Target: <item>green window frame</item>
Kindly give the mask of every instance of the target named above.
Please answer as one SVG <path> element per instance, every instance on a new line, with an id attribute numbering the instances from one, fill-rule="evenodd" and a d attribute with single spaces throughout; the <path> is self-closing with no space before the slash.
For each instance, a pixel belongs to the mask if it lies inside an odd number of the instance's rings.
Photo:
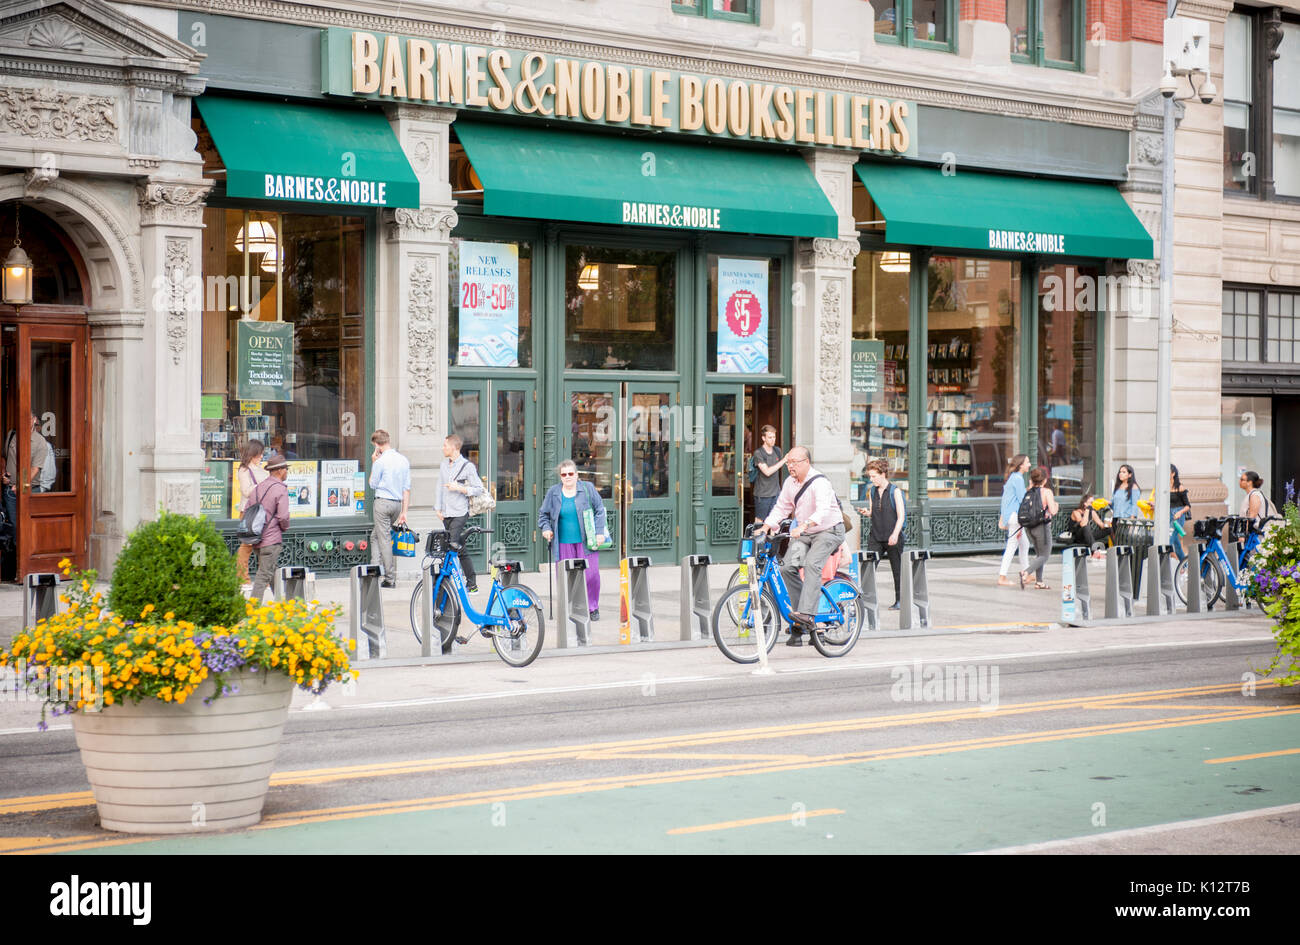
<path id="1" fill-rule="evenodd" d="M 1026 0 L 1026 36 L 1031 39 L 1024 52 L 1018 52 L 1013 44 L 1011 54 L 1012 62 L 1073 71 L 1084 71 L 1084 37 L 1085 3 L 1081 0 Z M 1044 32 L 1045 8 L 1048 3 L 1070 3 L 1069 19 L 1073 33 L 1070 45 L 1072 58 L 1068 61 L 1049 58 L 1046 53 Z M 1010 19 L 1010 3 L 1007 4 L 1008 28 L 1015 29 Z"/>
<path id="2" fill-rule="evenodd" d="M 875 39 L 877 43 L 936 50 L 954 53 L 958 52 L 958 0 L 940 0 L 948 28 L 949 38 L 945 42 L 917 37 L 913 11 L 914 0 L 897 0 L 892 5 L 896 20 L 901 21 L 903 28 L 893 33 L 875 32 Z M 891 4 L 884 4 L 882 8 L 882 14 L 885 7 Z"/>
<path id="3" fill-rule="evenodd" d="M 758 10 L 761 0 L 672 0 L 671 5 L 674 13 L 702 18 L 755 24 L 759 21 Z M 731 11 L 730 7 L 741 2 L 748 8 L 746 12 Z"/>

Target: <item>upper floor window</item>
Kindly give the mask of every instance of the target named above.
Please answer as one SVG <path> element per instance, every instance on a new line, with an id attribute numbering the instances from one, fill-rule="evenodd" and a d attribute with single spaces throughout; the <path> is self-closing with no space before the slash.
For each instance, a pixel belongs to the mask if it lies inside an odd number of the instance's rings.
<path id="1" fill-rule="evenodd" d="M 1300 292 L 1245 288 L 1225 287 L 1223 293 L 1222 324 L 1222 357 L 1224 361 L 1300 364 Z"/>
<path id="2" fill-rule="evenodd" d="M 1083 61 L 1083 3 L 1079 0 L 1006 0 L 1006 20 L 1011 36 L 1011 57 L 1013 61 L 1066 69 L 1081 69 Z"/>
<path id="3" fill-rule="evenodd" d="M 956 0 L 875 0 L 873 7 L 875 11 L 875 37 L 876 41 L 956 52 Z"/>
<path id="4" fill-rule="evenodd" d="M 759 0 L 672 0 L 672 11 L 681 14 L 709 18 L 751 23 L 757 23 Z"/>
<path id="5" fill-rule="evenodd" d="M 1224 189 L 1230 193 L 1253 194 L 1263 198 L 1300 199 L 1300 19 L 1283 19 L 1278 7 L 1258 11 L 1242 7 L 1228 17 L 1225 27 L 1224 54 Z"/>

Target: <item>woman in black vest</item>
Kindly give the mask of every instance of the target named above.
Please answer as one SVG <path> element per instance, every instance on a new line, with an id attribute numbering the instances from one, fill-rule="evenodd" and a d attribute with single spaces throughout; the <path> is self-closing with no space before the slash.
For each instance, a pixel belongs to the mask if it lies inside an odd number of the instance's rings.
<path id="1" fill-rule="evenodd" d="M 903 549 L 903 529 L 905 522 L 905 512 L 902 492 L 888 481 L 889 466 L 885 460 L 876 459 L 867 463 L 867 472 L 872 485 L 868 492 L 868 505 L 859 509 L 859 513 L 870 520 L 866 543 L 868 550 L 877 552 L 889 559 L 894 582 L 895 601 L 890 610 L 899 609 L 901 572 L 901 557 Z"/>

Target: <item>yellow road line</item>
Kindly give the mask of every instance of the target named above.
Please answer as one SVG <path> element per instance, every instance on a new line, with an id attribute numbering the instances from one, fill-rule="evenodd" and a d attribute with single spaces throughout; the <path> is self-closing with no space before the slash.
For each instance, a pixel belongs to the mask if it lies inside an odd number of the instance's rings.
<path id="1" fill-rule="evenodd" d="M 667 831 L 667 835 L 681 835 L 729 829 L 769 823 L 791 822 L 794 816 L 791 812 L 777 815 L 696 826 L 673 828 Z M 814 811 L 809 811 L 800 815 L 801 819 L 821 816 L 845 814 L 845 811 L 838 809 L 821 809 Z"/>
<path id="2" fill-rule="evenodd" d="M 1293 748 L 1284 750 L 1237 756 L 1205 760 L 1205 764 L 1217 764 L 1228 763 L 1266 758 L 1283 756 L 1295 754 L 1300 754 L 1300 748 Z"/>

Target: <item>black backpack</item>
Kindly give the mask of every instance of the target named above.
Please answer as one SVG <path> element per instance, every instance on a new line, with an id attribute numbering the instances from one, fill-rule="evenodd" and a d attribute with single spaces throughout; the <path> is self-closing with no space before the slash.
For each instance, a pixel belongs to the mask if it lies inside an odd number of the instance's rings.
<path id="1" fill-rule="evenodd" d="M 1027 492 L 1020 505 L 1017 517 L 1019 526 L 1026 528 L 1031 528 L 1039 526 L 1048 520 L 1048 516 L 1042 502 L 1041 487 L 1031 487 Z"/>

